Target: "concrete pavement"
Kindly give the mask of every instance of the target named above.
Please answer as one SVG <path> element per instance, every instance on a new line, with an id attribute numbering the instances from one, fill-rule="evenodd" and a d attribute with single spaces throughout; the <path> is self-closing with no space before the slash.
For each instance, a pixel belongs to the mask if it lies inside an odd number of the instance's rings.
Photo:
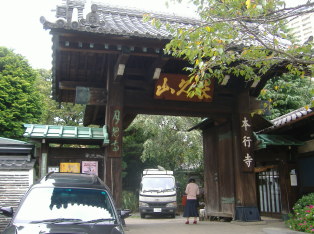
<path id="1" fill-rule="evenodd" d="M 125 230 L 126 234 L 186 234 L 228 234 L 232 233 L 237 234 L 283 234 L 295 234 L 301 232 L 296 232 L 291 230 L 287 228 L 282 220 L 276 219 L 271 219 L 262 217 L 262 222 L 236 222 L 234 221 L 230 222 L 208 221 L 198 221 L 197 225 L 193 224 L 186 225 L 185 220 L 182 216 L 178 216 L 174 219 L 170 218 L 154 217 L 149 217 L 142 220 L 139 216 L 135 214 L 130 217 L 126 219 L 126 225 Z"/>

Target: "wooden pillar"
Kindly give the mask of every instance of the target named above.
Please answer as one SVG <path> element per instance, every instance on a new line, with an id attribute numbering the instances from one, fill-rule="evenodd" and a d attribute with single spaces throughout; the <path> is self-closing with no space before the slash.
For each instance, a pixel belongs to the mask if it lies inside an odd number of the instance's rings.
<path id="1" fill-rule="evenodd" d="M 118 207 L 121 207 L 122 197 L 122 146 L 123 128 L 122 130 L 123 122 L 123 94 L 124 90 L 122 81 L 118 81 L 114 79 L 114 71 L 112 68 L 115 66 L 109 62 L 107 72 L 107 90 L 108 92 L 106 110 L 106 124 L 108 128 L 109 137 L 110 143 L 108 147 L 106 147 L 105 157 L 105 161 L 104 180 L 111 190 L 116 203 Z"/>
<path id="2" fill-rule="evenodd" d="M 48 168 L 47 161 L 48 163 L 48 149 L 49 145 L 50 144 L 46 143 L 45 139 L 42 139 L 41 148 L 39 159 L 39 166 L 40 170 L 39 173 L 39 177 L 41 178 L 47 174 Z"/>
<path id="3" fill-rule="evenodd" d="M 243 92 L 238 95 L 237 103 L 236 108 L 232 117 L 233 138 L 234 166 L 235 190 L 235 206 L 252 206 L 257 207 L 257 202 L 256 179 L 254 170 L 255 162 L 253 152 L 253 137 L 251 115 L 249 107 L 250 101 L 250 97 L 248 92 Z"/>
<path id="4" fill-rule="evenodd" d="M 204 186 L 206 210 L 206 215 L 210 216 L 214 213 L 218 213 L 220 209 L 219 185 L 218 176 L 218 169 L 217 152 L 216 148 L 217 144 L 217 140 L 215 139 L 216 131 L 214 127 L 203 130 L 203 136 L 204 158 Z"/>

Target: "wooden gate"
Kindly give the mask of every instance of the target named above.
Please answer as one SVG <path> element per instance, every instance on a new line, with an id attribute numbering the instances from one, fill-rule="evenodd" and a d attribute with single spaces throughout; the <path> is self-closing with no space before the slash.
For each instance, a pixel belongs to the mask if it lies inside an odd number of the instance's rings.
<path id="1" fill-rule="evenodd" d="M 266 171 L 260 172 L 257 175 L 258 196 L 259 200 L 259 207 L 261 215 L 273 217 L 277 217 L 281 215 L 281 193 L 279 181 L 279 173 L 277 168 L 271 168 Z"/>

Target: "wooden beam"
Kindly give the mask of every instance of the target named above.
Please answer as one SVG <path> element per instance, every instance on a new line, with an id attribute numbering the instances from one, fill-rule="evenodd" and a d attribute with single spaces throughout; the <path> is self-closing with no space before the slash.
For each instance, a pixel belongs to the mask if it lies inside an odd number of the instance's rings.
<path id="1" fill-rule="evenodd" d="M 61 46 L 57 49 L 61 52 L 77 52 L 81 53 L 100 54 L 107 54 L 114 55 L 121 54 L 121 51 L 117 50 L 95 49 L 74 48 L 66 47 L 61 47 Z M 130 55 L 134 56 L 147 57 L 159 57 L 160 55 L 155 53 L 143 52 L 130 52 Z"/>
<path id="2" fill-rule="evenodd" d="M 151 90 L 149 86 L 147 85 L 147 81 L 145 80 L 135 80 L 125 79 L 124 81 L 125 89 L 128 90 L 146 90 L 147 92 Z"/>
<path id="3" fill-rule="evenodd" d="M 254 172 L 257 173 L 266 171 L 273 168 L 278 168 L 278 165 L 267 165 L 269 166 L 256 167 L 254 168 Z"/>
<path id="4" fill-rule="evenodd" d="M 76 87 L 76 92 L 75 103 L 79 104 L 92 105 L 106 105 L 107 101 L 107 93 L 106 89 L 96 88 Z"/>
<path id="5" fill-rule="evenodd" d="M 81 87 L 94 88 L 98 88 L 102 86 L 100 85 L 104 85 L 103 84 L 92 82 L 87 82 L 71 81 L 60 81 L 59 84 L 59 89 L 62 90 L 76 90 L 76 87 Z"/>
<path id="6" fill-rule="evenodd" d="M 150 77 L 155 80 L 159 79 L 160 74 L 164 65 L 169 61 L 170 57 L 161 56 L 157 58 L 151 66 L 149 70 L 148 70 L 149 72 L 148 77 Z"/>
<path id="7" fill-rule="evenodd" d="M 118 45 L 125 46 L 141 47 L 154 48 L 159 49 L 164 48 L 164 47 L 170 40 L 166 39 L 160 40 L 150 40 L 146 38 L 141 39 L 139 38 L 130 38 L 112 35 L 112 36 L 106 35 L 108 36 L 104 37 L 100 34 L 99 36 L 95 35 L 91 36 L 90 34 L 85 36 L 81 34 L 74 33 L 70 33 L 58 32 L 54 28 L 53 32 L 54 31 L 53 35 L 58 35 L 59 41 L 61 42 L 68 41 L 73 42 L 78 44 L 79 43 L 87 44 L 94 43 L 95 45 L 100 44 Z"/>
<path id="8" fill-rule="evenodd" d="M 125 68 L 128 60 L 129 60 L 130 54 L 123 53 L 121 54 L 120 54 L 117 60 L 115 65 L 114 72 L 113 77 L 114 75 L 114 81 L 120 81 L 123 76 L 125 72 Z"/>
<path id="9" fill-rule="evenodd" d="M 139 76 L 144 77 L 146 73 L 147 72 L 143 69 L 133 68 L 127 67 L 125 70 L 125 75 L 135 76 Z"/>
<path id="10" fill-rule="evenodd" d="M 135 118 L 136 118 L 137 114 L 133 114 L 130 113 L 126 114 L 125 114 L 123 118 L 123 129 L 126 129 L 132 122 Z"/>
<path id="11" fill-rule="evenodd" d="M 153 98 L 150 94 L 143 91 L 137 90 L 125 90 L 124 106 L 130 110 L 134 109 L 134 113 L 149 114 L 165 114 L 165 113 L 178 115 L 189 116 L 204 116 L 212 114 L 229 114 L 233 112 L 234 106 L 233 102 L 235 98 L 231 97 L 222 97 L 216 100 L 214 98 L 213 102 L 198 102 L 176 101 L 169 101 L 161 99 L 159 100 Z"/>

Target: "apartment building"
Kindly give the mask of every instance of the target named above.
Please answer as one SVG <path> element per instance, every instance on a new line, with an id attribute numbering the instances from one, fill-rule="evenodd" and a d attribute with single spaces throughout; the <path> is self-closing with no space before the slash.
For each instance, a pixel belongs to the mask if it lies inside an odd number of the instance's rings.
<path id="1" fill-rule="evenodd" d="M 300 16 L 299 16 L 293 19 L 288 23 L 288 27 L 291 29 L 299 43 L 302 44 L 306 41 L 307 41 L 310 36 L 314 36 L 314 13 L 309 14 Z"/>

